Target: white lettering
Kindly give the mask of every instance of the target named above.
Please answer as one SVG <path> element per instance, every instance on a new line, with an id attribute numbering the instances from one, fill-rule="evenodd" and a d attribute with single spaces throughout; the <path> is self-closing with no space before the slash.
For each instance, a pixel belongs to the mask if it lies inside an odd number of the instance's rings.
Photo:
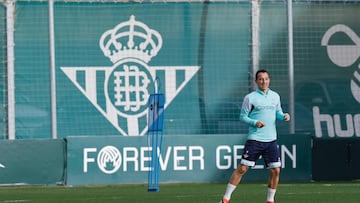
<path id="1" fill-rule="evenodd" d="M 161 157 L 163 156 L 159 156 L 159 159 L 161 170 L 165 171 L 167 168 L 171 153 L 172 148 L 170 147 L 168 147 L 166 152 L 165 155 L 165 160 Z"/>
<path id="2" fill-rule="evenodd" d="M 244 145 L 234 145 L 232 149 L 229 145 L 221 145 L 216 148 L 216 165 L 217 169 L 222 170 L 226 170 L 231 168 L 232 166 L 235 170 L 236 169 L 238 165 L 238 161 L 242 159 L 241 158 L 242 150 L 244 149 Z M 292 145 L 292 151 L 291 151 L 284 145 L 280 145 L 281 153 L 282 167 L 285 168 L 285 164 L 287 156 L 292 162 L 292 167 L 296 169 L 296 145 Z M 265 166 L 261 164 L 257 164 L 252 168 L 255 169 L 263 169 L 266 167 Z M 258 158 L 262 160 L 262 157 Z"/>
<path id="3" fill-rule="evenodd" d="M 360 137 L 360 114 L 355 114 L 354 116 L 350 114 L 346 114 L 345 117 L 346 128 L 344 129 L 343 130 L 341 119 L 339 114 L 336 114 L 332 117 L 331 115 L 325 114 L 320 114 L 320 110 L 318 106 L 314 106 L 313 109 L 313 116 L 315 131 L 315 136 L 319 138 L 323 137 L 321 123 L 325 121 L 327 129 L 328 135 L 328 136 L 332 138 L 336 136 L 344 138 L 351 137 L 355 136 Z"/>
<path id="4" fill-rule="evenodd" d="M 83 151 L 83 172 L 86 173 L 88 172 L 88 163 L 93 163 L 95 162 L 95 158 L 90 158 L 88 157 L 88 153 L 93 153 L 97 151 L 97 149 L 95 148 L 84 148 Z"/>
<path id="5" fill-rule="evenodd" d="M 328 132 L 329 137 L 333 137 L 335 136 L 334 132 L 334 128 L 332 124 L 333 123 L 332 119 L 330 115 L 321 115 L 319 109 L 319 107 L 315 106 L 313 108 L 313 118 L 315 130 L 315 136 L 319 138 L 322 137 L 322 133 L 321 124 L 322 121 L 326 122 L 327 126 Z"/>
<path id="6" fill-rule="evenodd" d="M 292 159 L 292 168 L 296 168 L 296 145 L 292 145 L 292 154 L 286 146 L 282 145 L 281 148 L 281 156 L 282 164 L 282 168 L 285 168 L 285 163 L 286 163 L 285 161 L 286 157 L 284 156 L 288 155 L 288 157 L 291 161 Z"/>
<path id="7" fill-rule="evenodd" d="M 198 162 L 199 168 L 204 171 L 205 165 L 205 153 L 204 149 L 200 146 L 189 146 L 189 148 L 186 146 L 175 146 L 173 147 L 169 146 L 163 155 L 159 148 L 157 149 L 157 153 L 159 160 L 160 169 L 164 171 L 168 169 L 169 164 L 171 155 L 173 156 L 173 162 L 174 170 L 189 170 L 187 169 L 193 170 L 196 162 Z M 121 157 L 119 157 L 123 160 L 122 165 L 122 169 L 124 172 L 129 171 L 139 171 L 139 164 L 140 166 L 140 171 L 150 171 L 150 163 L 152 160 L 151 154 L 152 152 L 152 147 L 124 147 L 122 150 Z M 99 155 L 90 156 L 90 153 L 95 153 L 98 151 L 97 148 L 83 148 L 83 169 L 84 173 L 88 172 L 89 163 L 96 163 L 96 157 Z M 187 163 L 190 165 L 183 165 Z M 188 162 L 184 161 L 188 160 Z M 133 166 L 130 168 L 129 166 Z"/>
<path id="8" fill-rule="evenodd" d="M 185 156 L 181 156 L 179 155 L 180 151 L 184 151 L 188 148 L 185 146 L 174 146 L 173 159 L 174 159 L 173 166 L 175 171 L 183 170 L 187 170 L 187 167 L 185 166 L 181 166 L 181 162 L 185 160 Z"/>
<path id="9" fill-rule="evenodd" d="M 221 145 L 216 148 L 216 167 L 219 169 L 223 170 L 230 169 L 231 167 L 234 169 L 236 169 L 242 157 L 242 153 L 244 148 L 244 145 L 234 145 L 232 149 L 230 146 L 225 145 Z M 257 166 L 253 167 L 255 168 L 261 168 L 260 164 Z M 226 154 L 222 156 L 223 153 L 225 153 Z"/>
<path id="10" fill-rule="evenodd" d="M 195 161 L 199 161 L 200 166 L 200 170 L 204 170 L 204 151 L 203 147 L 199 146 L 189 146 L 189 170 L 193 170 L 194 167 L 193 166 Z M 198 155 L 195 155 L 196 153 L 195 154 L 196 150 Z"/>
<path id="11" fill-rule="evenodd" d="M 334 117 L 334 122 L 336 135 L 340 137 L 352 137 L 354 134 L 354 129 L 353 124 L 352 115 L 348 114 L 346 116 L 346 122 L 347 130 L 342 130 L 340 116 L 337 114 L 335 114 Z"/>
<path id="12" fill-rule="evenodd" d="M 133 147 L 124 147 L 123 150 L 123 168 L 124 171 L 127 171 L 128 162 L 133 162 L 134 166 L 134 171 L 138 171 L 138 161 L 139 157 L 138 156 L 138 152 L 137 148 Z M 129 154 L 133 154 L 132 156 Z"/>
<path id="13" fill-rule="evenodd" d="M 205 149 L 201 146 L 169 146 L 164 150 L 160 151 L 160 148 L 157 148 L 157 154 L 159 158 L 159 164 L 162 171 L 170 170 L 179 171 L 193 170 L 197 169 L 201 170 L 205 170 L 205 153 Z M 125 147 L 119 150 L 119 159 L 123 159 L 118 169 L 125 172 L 130 171 L 150 171 L 151 163 L 153 160 L 151 147 Z M 242 157 L 242 153 L 245 145 L 220 145 L 216 147 L 215 161 L 216 163 L 216 168 L 220 170 L 235 169 L 238 165 Z M 100 155 L 96 153 L 102 150 L 95 148 L 83 148 L 83 169 L 84 173 L 88 173 L 90 164 L 96 164 L 96 159 Z M 291 145 L 292 148 L 284 146 L 279 146 L 281 151 L 282 166 L 285 167 L 285 162 L 289 161 L 293 168 L 296 168 L 296 145 Z M 261 161 L 252 169 L 263 169 L 265 165 L 259 164 Z M 356 116 L 353 120 L 360 121 L 360 116 Z"/>
<path id="14" fill-rule="evenodd" d="M 360 137 L 360 114 L 356 114 L 354 117 L 355 131 L 356 136 L 359 137 Z"/>
<path id="15" fill-rule="evenodd" d="M 151 160 L 151 155 L 152 147 L 141 147 L 140 152 L 140 157 L 142 157 L 140 164 L 140 170 L 143 171 L 150 171 L 150 167 L 145 166 L 146 164 L 144 163 L 149 163 Z M 148 155 L 150 156 L 147 156 Z"/>
<path id="16" fill-rule="evenodd" d="M 225 170 L 230 168 L 231 166 L 231 155 L 224 155 L 221 160 L 221 151 L 224 151 L 224 149 L 227 154 L 231 153 L 231 149 L 230 146 L 225 145 L 221 145 L 216 148 L 216 166 L 218 169 Z M 224 165 L 223 163 L 222 165 L 222 161 L 225 161 Z"/>

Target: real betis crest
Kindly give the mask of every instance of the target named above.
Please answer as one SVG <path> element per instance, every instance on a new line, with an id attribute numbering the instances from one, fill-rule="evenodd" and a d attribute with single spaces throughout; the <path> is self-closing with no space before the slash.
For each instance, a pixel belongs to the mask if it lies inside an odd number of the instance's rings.
<path id="1" fill-rule="evenodd" d="M 106 57 L 114 64 L 110 67 L 61 67 L 61 69 L 71 81 L 87 98 L 95 107 L 123 136 L 141 136 L 147 133 L 147 123 L 142 121 L 146 121 L 148 112 L 148 108 L 147 104 L 150 93 L 153 92 L 155 79 L 159 73 L 165 75 L 165 80 L 163 83 L 164 91 L 166 98 L 165 109 L 198 71 L 201 67 L 197 66 L 150 66 L 148 63 L 157 55 L 161 48 L 163 43 L 161 35 L 157 31 L 150 28 L 145 24 L 135 20 L 135 16 L 131 16 L 129 21 L 123 22 L 117 25 L 112 29 L 105 31 L 102 35 L 99 42 L 100 47 Z M 103 83 L 103 88 L 98 88 L 98 82 Z M 179 73 L 183 77 L 176 77 Z M 81 85 L 79 81 L 83 81 Z"/>

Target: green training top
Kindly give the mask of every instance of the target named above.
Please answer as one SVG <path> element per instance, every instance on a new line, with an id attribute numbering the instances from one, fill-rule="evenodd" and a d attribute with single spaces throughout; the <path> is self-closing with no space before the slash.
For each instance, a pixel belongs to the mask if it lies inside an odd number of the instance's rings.
<path id="1" fill-rule="evenodd" d="M 249 124 L 249 131 L 248 140 L 255 140 L 263 142 L 269 142 L 273 141 L 277 139 L 276 124 L 276 119 L 280 120 L 284 120 L 284 114 L 281 107 L 280 96 L 275 92 L 269 89 L 266 95 L 262 90 L 256 89 L 256 90 L 246 95 L 243 102 L 240 114 L 240 120 L 248 124 Z M 261 128 L 256 127 L 256 121 L 261 121 L 265 123 L 265 126 Z"/>

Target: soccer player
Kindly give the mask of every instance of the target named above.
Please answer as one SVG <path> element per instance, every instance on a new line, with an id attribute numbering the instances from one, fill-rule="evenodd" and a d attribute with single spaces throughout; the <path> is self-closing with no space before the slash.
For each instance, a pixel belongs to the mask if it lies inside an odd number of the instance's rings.
<path id="1" fill-rule="evenodd" d="M 241 180 L 244 174 L 248 171 L 249 167 L 255 166 L 255 162 L 262 156 L 265 162 L 265 166 L 269 169 L 268 190 L 266 203 L 274 203 L 274 198 L 279 180 L 281 163 L 277 143 L 277 135 L 275 123 L 277 118 L 279 120 L 289 121 L 291 116 L 287 113 L 283 113 L 281 106 L 280 97 L 277 93 L 269 89 L 270 81 L 270 73 L 266 70 L 262 69 L 257 71 L 255 81 L 257 85 L 257 89 L 245 96 L 240 113 L 240 120 L 248 124 L 249 126 L 249 132 L 240 163 L 233 173 L 227 185 L 225 193 L 221 202 L 219 203 L 229 203 L 232 194 Z"/>

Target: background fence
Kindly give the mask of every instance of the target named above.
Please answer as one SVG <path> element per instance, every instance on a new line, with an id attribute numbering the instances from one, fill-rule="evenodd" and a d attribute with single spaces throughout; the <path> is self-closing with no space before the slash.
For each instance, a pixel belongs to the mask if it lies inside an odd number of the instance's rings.
<path id="1" fill-rule="evenodd" d="M 161 80 L 160 90 L 166 95 L 164 132 L 166 140 L 170 136 L 186 143 L 192 138 L 199 140 L 199 148 L 211 145 L 211 151 L 216 150 L 219 139 L 233 139 L 233 133 L 242 138 L 247 132 L 247 126 L 239 122 L 239 113 L 243 97 L 254 88 L 253 73 L 259 68 L 269 69 L 271 76 L 271 88 L 281 94 L 283 110 L 292 114 L 292 123 L 278 123 L 278 134 L 311 134 L 318 142 L 312 152 L 316 160 L 323 160 L 330 148 L 321 140 L 330 141 L 339 153 L 339 167 L 353 171 L 345 179 L 358 179 L 359 158 L 355 149 L 359 142 L 360 132 L 360 42 L 359 33 L 360 1 L 245 1 L 241 0 L 217 1 L 19 1 L 1 0 L 0 5 L 0 69 L 1 73 L 0 80 L 0 138 L 5 146 L 12 148 L 12 139 L 17 146 L 22 146 L 23 142 L 41 139 L 52 139 L 60 149 L 56 153 L 64 159 L 59 162 L 47 156 L 49 163 L 60 167 L 52 167 L 54 173 L 50 182 L 65 182 L 68 174 L 79 185 L 85 179 L 97 180 L 88 177 L 81 167 L 86 161 L 95 168 L 91 173 L 106 175 L 93 165 L 94 157 L 84 160 L 84 150 L 89 148 L 91 155 L 107 145 L 107 140 L 135 136 L 141 141 L 147 130 L 147 101 L 149 94 L 153 92 L 155 77 Z M 288 144 L 284 150 L 293 164 L 308 160 L 310 149 L 301 155 L 295 146 L 300 144 L 287 140 Z M 16 154 L 10 152 L 11 156 L 0 157 L 0 169 L 12 170 L 10 166 Z M 302 170 L 290 165 L 291 174 L 306 174 L 302 178 L 308 179 L 310 166 L 306 165 Z M 313 162 L 313 169 L 321 180 L 329 178 L 324 174 L 321 162 Z M 120 151 L 140 147 L 132 144 L 134 140 L 116 143 Z M 185 157 L 169 150 L 175 167 Z M 171 147 L 185 153 L 191 148 L 190 144 L 181 146 L 168 142 Z M 76 140 L 75 151 L 67 152 L 66 139 Z M 136 164 L 147 159 L 135 160 L 139 151 L 135 151 L 129 162 Z M 65 174 L 67 164 L 75 165 L 73 173 Z M 204 158 L 211 168 L 216 168 L 209 158 Z M 187 169 L 183 176 L 190 177 L 186 172 L 195 172 Z M 46 172 L 32 177 L 43 177 Z M 30 182 L 39 183 L 30 177 Z M 14 164 L 15 169 L 22 164 Z"/>
<path id="2" fill-rule="evenodd" d="M 358 33 L 359 1 L 294 1 L 292 3 L 293 51 L 289 56 L 288 29 L 288 1 L 193 1 L 166 2 L 162 1 L 121 2 L 115 1 L 53 1 L 54 15 L 49 17 L 49 1 L 3 1 L 0 14 L 4 18 L 1 22 L 2 31 L 1 68 L 2 135 L 4 140 L 9 137 L 9 118 L 15 117 L 15 139 L 42 138 L 51 138 L 52 121 L 55 117 L 56 136 L 62 138 L 71 135 L 128 135 L 132 131 L 132 135 L 139 135 L 146 127 L 143 117 L 146 108 L 143 104 L 138 111 L 125 111 L 122 104 L 113 108 L 118 119 L 112 118 L 109 108 L 105 110 L 107 99 L 103 85 L 107 78 L 96 73 L 96 81 L 89 79 L 86 71 L 98 67 L 113 68 L 117 65 L 104 55 L 99 41 L 103 33 L 123 22 L 129 21 L 131 15 L 135 16 L 135 20 L 143 23 L 160 34 L 163 43 L 159 51 L 144 68 L 149 69 L 158 67 L 156 75 L 162 77 L 164 91 L 172 91 L 173 98 L 168 103 L 165 123 L 166 127 L 166 134 L 198 134 L 245 133 L 247 128 L 238 122 L 238 113 L 242 98 L 252 87 L 254 64 L 271 71 L 272 81 L 271 88 L 279 92 L 282 97 L 284 109 L 294 106 L 295 132 L 306 131 L 315 132 L 313 107 L 318 105 L 320 114 L 340 115 L 341 129 L 353 128 L 352 136 L 360 136 L 357 116 L 359 104 L 359 79 L 358 74 L 359 40 Z M 11 31 L 6 29 L 9 22 L 6 17 L 6 2 L 14 2 L 14 79 L 10 81 L 8 68 L 12 61 L 6 57 L 9 52 L 8 41 Z M 54 26 L 54 51 L 56 92 L 51 92 L 51 34 L 48 20 L 53 17 Z M 199 70 L 188 79 L 183 68 L 176 69 L 176 77 L 175 88 L 171 88 L 166 67 L 189 67 L 198 66 Z M 78 67 L 75 80 L 71 81 L 69 74 L 64 72 L 65 67 Z M 90 93 L 84 88 L 90 88 L 92 82 L 97 101 L 91 99 Z M 52 110 L 51 93 L 56 95 L 56 108 Z M 327 36 L 328 40 L 324 41 L 325 34 L 333 25 L 335 30 Z M 291 54 L 294 62 L 293 70 L 288 68 Z M 289 126 L 280 126 L 280 132 L 289 132 Z M 14 89 L 14 101 L 9 100 L 9 91 Z M 352 122 L 346 122 L 346 114 L 351 114 Z M 291 94 L 295 94 L 295 103 L 291 103 Z M 259 14 L 258 18 L 254 18 L 254 7 Z M 129 130 L 130 126 L 138 126 L 138 130 Z M 8 110 L 14 104 L 15 114 Z M 289 80 L 289 74 L 294 74 L 294 81 Z M 146 91 L 151 92 L 151 82 Z M 355 84 L 351 90 L 351 80 Z M 129 125 L 136 120 L 137 125 Z M 133 115 L 132 121 L 127 115 Z M 318 137 L 326 133 L 318 133 Z"/>

